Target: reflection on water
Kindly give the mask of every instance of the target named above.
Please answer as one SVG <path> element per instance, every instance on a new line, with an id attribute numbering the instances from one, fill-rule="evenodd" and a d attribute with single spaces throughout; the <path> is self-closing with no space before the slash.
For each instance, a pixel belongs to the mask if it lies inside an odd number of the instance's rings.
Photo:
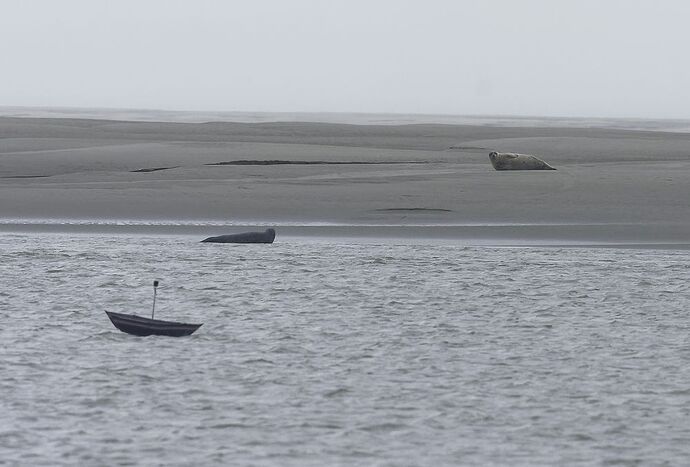
<path id="1" fill-rule="evenodd" d="M 285 241 L 271 245 L 198 244 L 197 238 L 112 235 L 4 234 L 0 236 L 0 340 L 2 347 L 0 390 L 0 458 L 11 464 L 324 465 L 577 464 L 581 463 L 682 464 L 688 458 L 689 334 L 690 261 L 685 251 L 530 248 L 470 248 L 451 245 Z M 118 332 L 103 311 L 149 314 L 153 279 L 160 279 L 156 313 L 157 318 L 205 323 L 196 334 L 186 338 L 138 338 Z"/>

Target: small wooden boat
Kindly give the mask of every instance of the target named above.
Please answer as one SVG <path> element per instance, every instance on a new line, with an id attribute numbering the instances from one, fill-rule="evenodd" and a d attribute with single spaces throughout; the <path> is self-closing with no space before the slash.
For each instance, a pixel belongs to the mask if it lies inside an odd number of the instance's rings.
<path id="1" fill-rule="evenodd" d="M 174 336 L 176 337 L 189 335 L 195 332 L 203 324 L 192 324 L 152 319 L 129 314 L 125 314 L 106 311 L 107 315 L 115 327 L 121 331 L 130 334 L 141 336 L 157 335 Z"/>
<path id="2" fill-rule="evenodd" d="M 176 337 L 190 335 L 196 331 L 203 324 L 194 324 L 159 320 L 153 319 L 155 311 L 156 290 L 158 285 L 158 281 L 153 281 L 154 292 L 152 314 L 151 318 L 139 317 L 141 316 L 105 311 L 114 326 L 121 331 L 130 334 L 140 336 L 159 335 L 172 336 Z"/>

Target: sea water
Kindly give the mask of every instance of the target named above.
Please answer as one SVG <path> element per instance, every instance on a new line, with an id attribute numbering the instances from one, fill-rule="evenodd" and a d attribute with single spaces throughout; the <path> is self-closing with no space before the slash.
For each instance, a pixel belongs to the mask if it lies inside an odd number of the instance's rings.
<path id="1" fill-rule="evenodd" d="M 688 251 L 585 248 L 499 248 L 375 240 L 352 243 L 345 240 L 280 239 L 272 245 L 203 244 L 187 236 L 0 233 L 0 465 L 315 465 L 682 465 L 690 459 L 690 260 Z M 103 311 L 150 315 L 153 279 L 160 279 L 155 318 L 205 324 L 193 335 L 184 338 L 130 336 L 115 329 Z"/>

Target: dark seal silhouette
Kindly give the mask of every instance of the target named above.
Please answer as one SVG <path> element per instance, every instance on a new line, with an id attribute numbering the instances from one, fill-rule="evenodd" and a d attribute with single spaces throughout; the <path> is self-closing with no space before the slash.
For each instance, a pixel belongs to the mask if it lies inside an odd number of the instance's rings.
<path id="1" fill-rule="evenodd" d="M 507 153 L 491 152 L 489 155 L 490 160 L 495 170 L 499 171 L 504 170 L 556 170 L 547 163 L 534 156 L 530 155 L 511 153 Z"/>
<path id="2" fill-rule="evenodd" d="M 273 243 L 276 233 L 274 229 L 270 228 L 262 232 L 250 232 L 235 234 L 224 235 L 206 238 L 201 242 L 222 243 Z"/>

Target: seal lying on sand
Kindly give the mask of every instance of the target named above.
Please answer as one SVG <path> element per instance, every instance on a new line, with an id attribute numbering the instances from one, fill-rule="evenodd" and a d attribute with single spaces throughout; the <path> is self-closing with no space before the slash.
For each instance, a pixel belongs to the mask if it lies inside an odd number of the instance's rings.
<path id="1" fill-rule="evenodd" d="M 548 164 L 535 156 L 522 154 L 510 153 L 505 153 L 491 152 L 489 155 L 490 160 L 495 170 L 557 170 Z"/>
<path id="2" fill-rule="evenodd" d="M 226 243 L 273 243 L 276 233 L 274 229 L 270 228 L 262 232 L 251 232 L 218 236 L 206 238 L 201 242 Z"/>

